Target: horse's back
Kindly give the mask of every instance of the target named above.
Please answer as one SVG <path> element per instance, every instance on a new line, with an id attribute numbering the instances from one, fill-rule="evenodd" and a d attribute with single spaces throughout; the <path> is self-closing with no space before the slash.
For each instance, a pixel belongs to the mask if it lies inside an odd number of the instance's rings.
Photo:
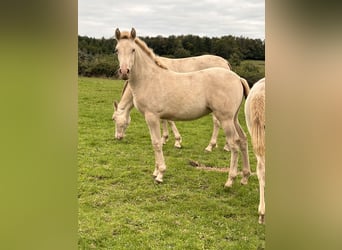
<path id="1" fill-rule="evenodd" d="M 202 70 L 208 68 L 215 67 L 219 67 L 227 69 L 230 69 L 228 61 L 221 57 L 213 55 L 201 55 L 203 56 L 198 56 L 185 58 L 169 59 L 171 58 L 159 57 L 159 58 L 168 68 L 169 69 L 176 72 L 190 72 Z"/>
<path id="2" fill-rule="evenodd" d="M 219 67 L 227 69 L 231 69 L 230 68 L 228 61 L 221 57 L 214 55 L 201 55 L 203 56 L 194 57 L 198 62 L 198 67 L 200 67 L 200 69 L 204 69 L 214 67 Z"/>

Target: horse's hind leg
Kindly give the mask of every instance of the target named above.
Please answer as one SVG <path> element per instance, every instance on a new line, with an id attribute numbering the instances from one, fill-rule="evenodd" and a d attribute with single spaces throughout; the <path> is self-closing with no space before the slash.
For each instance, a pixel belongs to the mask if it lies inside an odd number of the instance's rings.
<path id="1" fill-rule="evenodd" d="M 205 149 L 205 151 L 210 152 L 212 152 L 213 148 L 217 147 L 217 139 L 219 131 L 221 125 L 219 121 L 215 116 L 214 114 L 212 115 L 213 121 L 213 129 L 212 136 L 208 145 Z M 229 152 L 230 151 L 229 146 L 227 140 L 224 147 L 224 150 Z"/>
<path id="2" fill-rule="evenodd" d="M 248 149 L 248 140 L 246 135 L 238 121 L 237 117 L 236 115 L 236 119 L 234 121 L 235 126 L 240 138 L 238 142 L 242 154 L 243 170 L 242 169 L 243 176 L 241 180 L 241 184 L 244 185 L 248 183 L 248 179 L 251 173 L 249 160 Z"/>
<path id="3" fill-rule="evenodd" d="M 220 122 L 219 121 L 215 116 L 214 114 L 212 115 L 213 121 L 213 129 L 212 136 L 208 145 L 205 149 L 205 151 L 212 152 L 212 149 L 215 147 L 217 147 L 217 139 L 219 131 L 220 126 Z"/>
<path id="4" fill-rule="evenodd" d="M 259 184 L 259 196 L 260 194 L 259 201 L 259 205 L 258 209 L 259 217 L 259 223 L 263 224 L 265 221 L 265 201 L 264 197 L 265 179 L 265 157 L 259 156 L 257 154 L 257 173 Z"/>
<path id="5" fill-rule="evenodd" d="M 162 132 L 163 130 L 162 137 L 162 143 L 165 144 L 166 144 L 166 143 L 168 140 L 169 134 L 167 125 L 167 121 L 165 120 L 161 120 L 162 122 Z"/>
<path id="6" fill-rule="evenodd" d="M 168 121 L 171 128 L 174 134 L 175 138 L 175 142 L 174 146 L 177 148 L 181 148 L 181 144 L 182 140 L 181 136 L 174 122 L 172 121 Z"/>
<path id="7" fill-rule="evenodd" d="M 237 175 L 237 168 L 239 151 L 239 147 L 238 143 L 239 139 L 239 135 L 234 124 L 234 123 L 233 119 L 227 119 L 225 120 L 221 120 L 222 127 L 224 130 L 227 140 L 231 153 L 230 168 L 227 182 L 225 183 L 225 187 L 231 187 Z"/>
<path id="8" fill-rule="evenodd" d="M 163 144 L 162 143 L 160 129 L 160 122 L 159 118 L 154 115 L 150 113 L 146 113 L 145 115 L 145 119 L 149 128 L 152 143 L 155 155 L 155 164 L 156 168 L 152 175 L 156 177 L 155 180 L 160 183 L 163 182 L 163 175 L 166 169 L 162 148 Z"/>

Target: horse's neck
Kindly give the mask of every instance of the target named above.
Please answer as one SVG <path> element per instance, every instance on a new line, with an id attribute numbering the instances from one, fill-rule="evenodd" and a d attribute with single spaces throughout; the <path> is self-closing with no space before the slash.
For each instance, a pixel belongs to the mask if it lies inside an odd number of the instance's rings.
<path id="1" fill-rule="evenodd" d="M 132 67 L 130 84 L 133 90 L 139 87 L 143 87 L 141 85 L 142 83 L 144 87 L 145 86 L 158 77 L 158 72 L 162 70 L 154 61 L 151 57 L 150 57 L 140 48 L 139 47 L 136 51 L 134 66 Z"/>
<path id="2" fill-rule="evenodd" d="M 132 109 L 134 105 L 133 104 L 133 95 L 131 90 L 129 86 L 127 86 L 124 92 L 118 105 L 118 109 L 124 111 L 128 112 Z"/>

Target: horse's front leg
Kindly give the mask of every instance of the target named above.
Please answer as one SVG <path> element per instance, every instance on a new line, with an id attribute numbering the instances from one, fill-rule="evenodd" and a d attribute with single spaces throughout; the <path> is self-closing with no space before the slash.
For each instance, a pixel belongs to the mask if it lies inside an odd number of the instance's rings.
<path id="1" fill-rule="evenodd" d="M 160 121 L 159 117 L 151 113 L 146 113 L 145 115 L 145 119 L 149 128 L 151 139 L 151 140 L 155 154 L 155 164 L 156 168 L 154 172 L 153 173 L 153 177 L 154 175 L 156 181 L 160 183 L 163 182 L 163 175 L 166 169 L 162 148 L 163 145 L 162 142 L 160 130 Z"/>

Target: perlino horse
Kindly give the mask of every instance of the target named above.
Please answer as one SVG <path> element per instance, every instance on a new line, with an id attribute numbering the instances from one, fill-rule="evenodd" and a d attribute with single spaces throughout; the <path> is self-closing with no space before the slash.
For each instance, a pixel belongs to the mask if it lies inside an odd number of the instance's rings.
<path id="1" fill-rule="evenodd" d="M 190 72 L 212 67 L 221 67 L 230 70 L 230 66 L 228 62 L 224 59 L 218 56 L 210 55 L 201 55 L 203 56 L 190 57 L 188 58 L 172 59 L 162 57 L 158 57 L 159 60 L 171 70 L 178 72 Z M 134 105 L 133 104 L 133 97 L 131 90 L 129 86 L 127 88 L 127 81 L 122 92 L 122 96 L 119 103 L 114 102 L 114 112 L 112 118 L 115 124 L 115 139 L 121 140 L 125 135 L 125 131 L 129 124 L 131 119 L 129 114 Z M 175 138 L 175 142 L 174 146 L 181 149 L 181 143 L 182 139 L 180 134 L 174 122 L 172 121 L 162 120 L 163 127 L 162 140 L 163 144 L 165 144 L 169 136 L 168 132 L 167 123 L 169 123 L 174 134 Z M 213 114 L 213 130 L 211 138 L 209 143 L 205 150 L 211 152 L 214 147 L 217 147 L 217 140 L 220 124 L 217 118 Z M 229 148 L 226 142 L 223 150 L 229 151 Z"/>
<path id="2" fill-rule="evenodd" d="M 115 36 L 117 41 L 116 50 L 120 66 L 119 72 L 122 79 L 128 80 L 134 99 L 134 106 L 143 114 L 148 125 L 155 154 L 155 168 L 153 175 L 157 182 L 163 182 L 163 176 L 166 169 L 162 147 L 160 128 L 160 119 L 175 120 L 194 120 L 212 112 L 220 122 L 224 130 L 231 153 L 230 169 L 228 179 L 225 184 L 226 187 L 231 187 L 236 176 L 239 150 L 242 152 L 243 172 L 242 184 L 247 184 L 250 173 L 247 138 L 238 121 L 238 112 L 245 94 L 246 97 L 249 89 L 237 74 L 222 68 L 216 67 L 188 73 L 180 73 L 169 70 L 147 46 L 144 42 L 136 37 L 136 31 L 132 28 L 131 32 L 121 32 L 116 28 Z"/>
<path id="3" fill-rule="evenodd" d="M 257 174 L 259 182 L 259 196 L 260 194 L 258 211 L 259 213 L 259 223 L 264 223 L 265 213 L 265 201 L 264 197 L 265 179 L 265 77 L 253 85 L 245 103 L 245 109 L 246 123 L 249 131 L 251 135 L 252 146 L 257 159 Z"/>

